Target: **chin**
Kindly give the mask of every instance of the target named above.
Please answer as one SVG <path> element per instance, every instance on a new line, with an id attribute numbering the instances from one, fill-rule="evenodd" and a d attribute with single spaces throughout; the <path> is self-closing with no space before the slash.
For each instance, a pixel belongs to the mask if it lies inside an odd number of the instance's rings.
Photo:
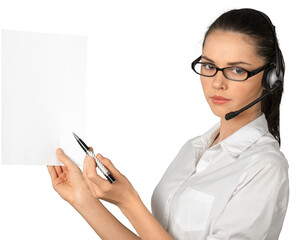
<path id="1" fill-rule="evenodd" d="M 225 116 L 227 113 L 228 112 L 224 113 L 217 113 L 213 112 L 215 116 L 216 116 L 220 118 L 225 118 Z"/>
<path id="2" fill-rule="evenodd" d="M 222 109 L 218 109 L 217 107 L 211 107 L 211 109 L 214 115 L 221 118 L 225 118 L 225 115 L 230 112 L 232 112 L 225 109 L 221 108 Z"/>

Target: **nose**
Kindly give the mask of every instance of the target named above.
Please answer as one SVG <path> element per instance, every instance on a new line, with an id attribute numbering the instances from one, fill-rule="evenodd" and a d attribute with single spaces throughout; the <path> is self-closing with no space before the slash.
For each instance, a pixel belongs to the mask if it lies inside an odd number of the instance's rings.
<path id="1" fill-rule="evenodd" d="M 227 89 L 228 85 L 228 81 L 229 81 L 224 75 L 222 71 L 217 71 L 216 75 L 213 78 L 212 84 L 213 88 L 217 89 L 221 89 L 223 90 Z"/>

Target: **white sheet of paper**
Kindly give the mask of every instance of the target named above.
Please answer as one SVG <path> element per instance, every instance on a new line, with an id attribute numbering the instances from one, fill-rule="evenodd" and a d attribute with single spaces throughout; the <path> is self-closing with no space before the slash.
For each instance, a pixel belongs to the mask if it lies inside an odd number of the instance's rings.
<path id="1" fill-rule="evenodd" d="M 81 165 L 85 154 L 72 135 L 72 131 L 83 139 L 85 132 L 86 106 L 86 72 L 87 50 L 87 38 L 83 36 L 38 33 L 2 30 L 2 157 L 2 163 L 6 164 L 39 165 L 61 165 L 56 155 L 56 149 L 60 147 L 76 164 Z"/>

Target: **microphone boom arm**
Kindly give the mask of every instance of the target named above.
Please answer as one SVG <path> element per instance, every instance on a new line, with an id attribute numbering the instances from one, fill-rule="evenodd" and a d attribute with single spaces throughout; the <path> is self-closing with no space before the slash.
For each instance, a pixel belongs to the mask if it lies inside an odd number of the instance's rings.
<path id="1" fill-rule="evenodd" d="M 273 92 L 282 85 L 282 82 L 279 80 L 277 80 L 270 90 L 266 93 L 260 97 L 255 100 L 251 103 L 239 110 L 238 111 L 230 112 L 229 113 L 225 115 L 225 119 L 228 120 L 229 120 L 237 116 L 241 113 L 254 105 Z"/>

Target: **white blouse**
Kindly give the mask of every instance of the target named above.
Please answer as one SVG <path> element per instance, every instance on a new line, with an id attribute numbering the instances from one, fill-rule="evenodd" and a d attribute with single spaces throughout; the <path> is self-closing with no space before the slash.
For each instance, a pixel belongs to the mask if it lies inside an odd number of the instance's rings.
<path id="1" fill-rule="evenodd" d="M 288 204 L 289 194 L 288 165 L 286 158 L 279 149 L 279 144 L 269 132 L 264 113 L 261 116 L 246 125 L 219 143 L 209 148 L 219 131 L 220 123 L 218 123 L 203 135 L 189 139 L 183 146 L 167 170 L 154 191 L 152 198 L 152 212 L 154 216 L 175 240 L 238 240 L 242 239 L 259 240 L 277 240 L 281 231 Z"/>

